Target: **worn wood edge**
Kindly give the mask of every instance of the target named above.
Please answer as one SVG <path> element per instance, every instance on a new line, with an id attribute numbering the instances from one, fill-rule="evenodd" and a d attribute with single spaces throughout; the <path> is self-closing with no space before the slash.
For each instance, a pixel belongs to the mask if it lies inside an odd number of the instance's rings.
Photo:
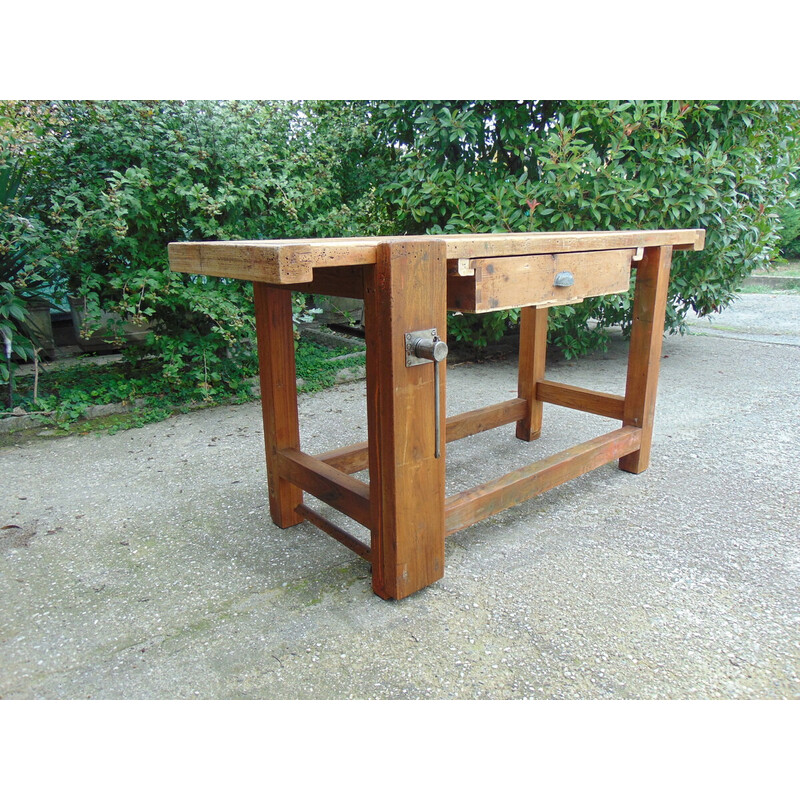
<path id="1" fill-rule="evenodd" d="M 355 266 L 376 264 L 378 244 L 437 239 L 444 241 L 447 249 L 448 272 L 454 267 L 456 275 L 472 275 L 472 266 L 466 263 L 468 259 L 581 251 L 647 247 L 671 245 L 674 249 L 703 250 L 705 238 L 705 229 L 678 229 L 672 230 L 581 232 L 502 233 L 496 234 L 453 234 L 438 236 L 365 237 L 285 240 L 253 240 L 168 243 L 169 268 L 173 271 L 276 283 L 306 283 L 312 281 L 312 269 L 341 266 Z"/>
<path id="2" fill-rule="evenodd" d="M 398 236 L 394 237 L 351 237 L 312 239 L 209 241 L 205 242 L 173 242 L 168 244 L 170 268 L 174 271 L 213 275 L 278 283 L 307 283 L 313 279 L 308 269 L 367 266 L 376 264 L 378 246 L 383 243 L 406 242 L 422 239 L 428 240 L 441 237 Z M 231 270 L 245 273 L 240 275 L 227 274 Z"/>
<path id="3" fill-rule="evenodd" d="M 368 528 L 372 528 L 369 485 L 364 483 L 301 451 L 288 448 L 277 452 L 280 476 L 309 493 Z"/>
<path id="4" fill-rule="evenodd" d="M 450 417 L 446 421 L 445 434 L 447 443 L 515 422 L 524 417 L 527 409 L 527 400 L 520 398 L 510 400 Z M 344 473 L 351 474 L 368 468 L 368 442 L 361 442 L 316 455 L 315 458 Z"/>
<path id="5" fill-rule="evenodd" d="M 467 234 L 448 235 L 440 237 L 447 242 L 447 260 L 527 255 L 598 250 L 620 249 L 672 245 L 674 249 L 702 250 L 704 246 L 705 229 L 692 229 L 595 231 L 482 234 L 477 235 Z"/>
<path id="6" fill-rule="evenodd" d="M 296 509 L 296 513 L 325 533 L 348 548 L 366 561 L 371 563 L 371 548 L 366 544 L 304 504 L 299 504 Z"/>
<path id="7" fill-rule="evenodd" d="M 600 392 L 547 380 L 539 380 L 536 385 L 536 400 L 622 421 L 624 412 L 624 396 Z"/>
<path id="8" fill-rule="evenodd" d="M 306 283 L 313 279 L 313 262 L 310 248 L 300 243 L 290 243 L 280 246 L 271 244 L 232 242 L 174 243 L 168 244 L 168 255 L 170 270 L 175 271 L 275 284 Z"/>
<path id="9" fill-rule="evenodd" d="M 450 275 L 465 277 L 474 275 L 475 271 L 474 267 L 472 263 L 472 259 L 466 258 L 461 258 L 453 259 L 447 258 L 447 273 Z"/>
<path id="10" fill-rule="evenodd" d="M 577 258 L 587 258 L 593 256 L 617 257 L 631 261 L 636 254 L 638 248 L 630 247 L 618 247 L 604 248 L 584 249 L 576 251 L 530 253 L 496 256 L 485 256 L 467 259 L 473 272 L 477 269 L 485 270 L 488 265 L 512 266 L 523 269 L 527 266 L 525 262 L 529 259 L 537 259 L 546 260 L 548 256 L 553 256 L 560 260 L 571 260 Z"/>
<path id="11" fill-rule="evenodd" d="M 445 504 L 445 536 L 449 536 L 473 524 L 526 501 L 572 479 L 637 450 L 642 436 L 641 429 L 631 426 L 624 426 L 619 429 L 572 447 L 478 486 L 447 498 Z"/>

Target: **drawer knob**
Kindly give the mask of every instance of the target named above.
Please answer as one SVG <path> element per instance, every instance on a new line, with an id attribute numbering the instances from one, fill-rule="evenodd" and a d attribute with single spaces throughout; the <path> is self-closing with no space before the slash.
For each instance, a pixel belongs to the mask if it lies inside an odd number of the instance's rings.
<path id="1" fill-rule="evenodd" d="M 568 271 L 562 271 L 557 274 L 554 279 L 554 286 L 559 287 L 568 287 L 574 285 L 574 276 L 572 272 Z"/>

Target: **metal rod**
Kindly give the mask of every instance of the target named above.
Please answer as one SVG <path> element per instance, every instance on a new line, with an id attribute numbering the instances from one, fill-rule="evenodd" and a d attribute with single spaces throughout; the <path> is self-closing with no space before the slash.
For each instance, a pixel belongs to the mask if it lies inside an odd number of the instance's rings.
<path id="1" fill-rule="evenodd" d="M 440 425 L 440 388 L 439 365 L 439 361 L 434 360 L 434 394 L 435 416 L 435 458 L 440 458 L 440 451 L 441 434 Z"/>

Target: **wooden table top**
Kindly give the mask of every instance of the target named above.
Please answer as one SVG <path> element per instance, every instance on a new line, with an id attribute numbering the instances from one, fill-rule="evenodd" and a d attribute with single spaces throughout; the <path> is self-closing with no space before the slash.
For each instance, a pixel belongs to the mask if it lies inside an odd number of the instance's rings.
<path id="1" fill-rule="evenodd" d="M 175 271 L 278 284 L 293 284 L 311 281 L 313 270 L 329 267 L 360 266 L 376 263 L 378 245 L 385 242 L 435 240 L 445 241 L 448 262 L 478 258 L 621 249 L 671 245 L 674 249 L 703 250 L 706 230 L 700 229 L 669 230 L 503 233 L 416 236 L 236 241 L 178 242 L 169 244 L 170 268 Z"/>

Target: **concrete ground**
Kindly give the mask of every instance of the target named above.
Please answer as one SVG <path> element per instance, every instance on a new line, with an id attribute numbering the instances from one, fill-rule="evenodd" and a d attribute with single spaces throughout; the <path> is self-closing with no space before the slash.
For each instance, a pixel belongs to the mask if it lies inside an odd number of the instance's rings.
<path id="1" fill-rule="evenodd" d="M 638 477 L 609 465 L 447 539 L 445 578 L 404 601 L 384 602 L 371 593 L 368 564 L 308 524 L 280 531 L 268 519 L 259 404 L 205 410 L 123 433 L 52 439 L 34 435 L 0 451 L 0 527 L 0 552 L 0 695 L 4 698 L 276 698 L 787 699 L 800 697 L 800 482 L 798 478 L 800 374 L 800 296 L 747 295 L 714 321 L 693 321 L 692 335 L 665 339 L 651 467 Z M 506 427 L 454 443 L 448 449 L 448 494 L 615 427 L 615 422 L 547 406 L 542 439 L 525 445 Z M 299 398 L 304 448 L 314 453 L 366 438 L 364 383 L 360 381 Z M 449 367 L 447 409 L 452 414 L 515 396 L 515 360 Z M 575 362 L 548 363 L 549 379 L 622 393 L 627 345 L 617 336 L 607 353 Z"/>

